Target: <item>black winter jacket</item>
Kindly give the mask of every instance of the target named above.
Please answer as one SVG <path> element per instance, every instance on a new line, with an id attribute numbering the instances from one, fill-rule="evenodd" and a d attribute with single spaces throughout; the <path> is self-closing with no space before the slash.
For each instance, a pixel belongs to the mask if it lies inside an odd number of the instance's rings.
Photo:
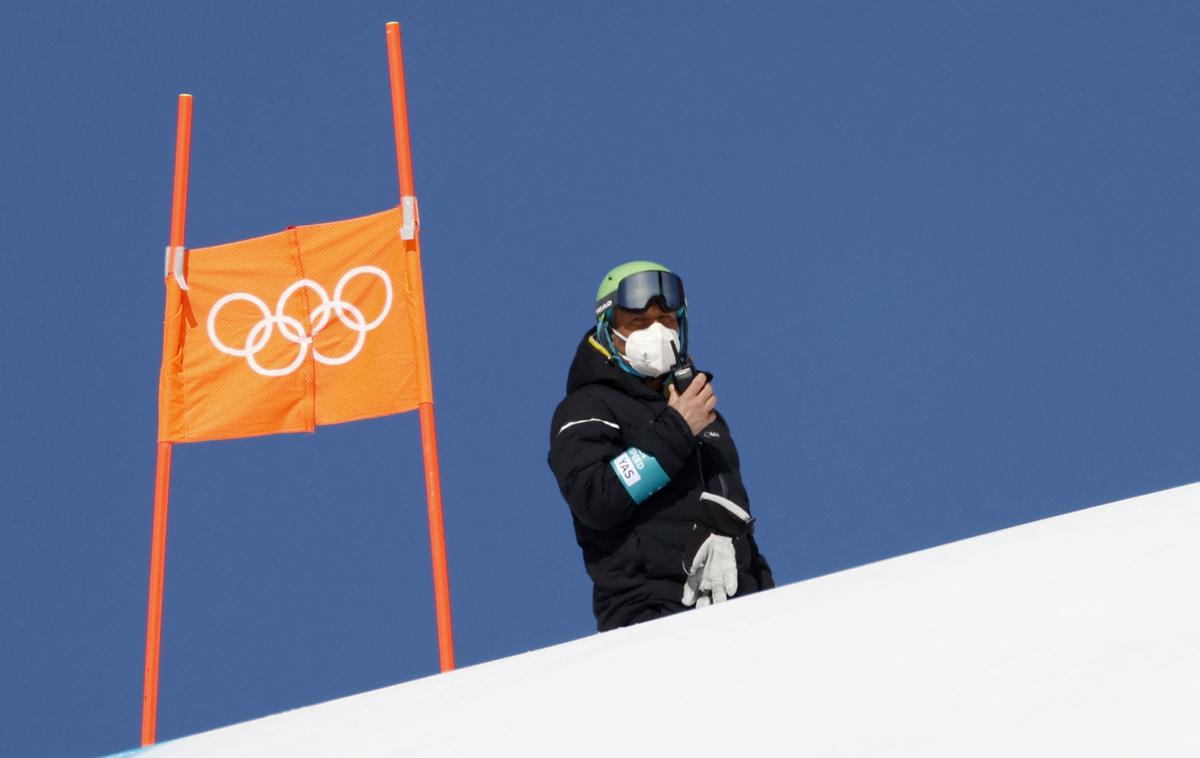
<path id="1" fill-rule="evenodd" d="M 720 416 L 697 437 L 661 394 L 617 366 L 594 338 L 594 329 L 582 339 L 568 374 L 567 395 L 555 410 L 550 431 L 549 465 L 571 510 L 577 539 L 588 572 L 594 582 L 593 607 L 599 630 L 603 631 L 686 609 L 680 601 L 685 580 L 683 553 L 700 514 L 699 495 L 706 490 L 730 498 L 748 510 L 750 505 L 740 477 L 738 454 L 724 419 Z M 655 457 L 671 481 L 639 505 L 627 492 L 609 463 L 632 446 Z M 738 568 L 738 596 L 774 586 L 771 573 L 752 536 L 735 539 Z"/>

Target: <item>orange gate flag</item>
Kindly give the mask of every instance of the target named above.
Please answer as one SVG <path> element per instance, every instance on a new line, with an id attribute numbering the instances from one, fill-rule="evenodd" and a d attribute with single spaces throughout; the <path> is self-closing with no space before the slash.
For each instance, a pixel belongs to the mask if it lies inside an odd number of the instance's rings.
<path id="1" fill-rule="evenodd" d="M 189 442 L 312 430 L 317 426 L 404 412 L 433 399 L 422 396 L 419 355 L 424 339 L 419 288 L 401 236 L 402 212 L 400 208 L 342 221 L 297 227 L 262 237 L 209 247 L 167 252 L 167 302 L 160 383 L 159 442 Z"/>

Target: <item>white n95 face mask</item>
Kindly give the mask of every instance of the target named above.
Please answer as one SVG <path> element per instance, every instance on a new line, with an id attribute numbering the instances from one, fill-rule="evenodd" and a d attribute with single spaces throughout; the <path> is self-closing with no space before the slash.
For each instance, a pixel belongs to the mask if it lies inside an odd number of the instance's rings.
<path id="1" fill-rule="evenodd" d="M 677 349 L 679 344 L 679 335 L 677 331 L 666 327 L 658 321 L 648 327 L 632 332 L 627 336 L 621 334 L 614 329 L 613 333 L 625 340 L 624 356 L 630 367 L 639 373 L 649 377 L 657 377 L 666 374 L 676 362 L 676 354 L 672 347 L 672 343 Z"/>

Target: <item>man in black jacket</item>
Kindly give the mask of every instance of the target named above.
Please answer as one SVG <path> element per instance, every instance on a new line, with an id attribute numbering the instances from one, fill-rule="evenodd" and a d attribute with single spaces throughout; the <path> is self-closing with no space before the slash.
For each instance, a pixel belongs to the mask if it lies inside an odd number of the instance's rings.
<path id="1" fill-rule="evenodd" d="M 570 509 L 587 570 L 594 583 L 593 608 L 600 631 L 632 624 L 774 586 L 771 571 L 755 544 L 747 494 L 741 480 L 738 454 L 724 419 L 717 411 L 710 374 L 693 372 L 687 352 L 686 303 L 680 278 L 659 264 L 638 260 L 614 268 L 603 279 L 596 298 L 597 323 L 582 339 L 568 374 L 567 395 L 554 412 L 550 434 L 549 463 Z"/>

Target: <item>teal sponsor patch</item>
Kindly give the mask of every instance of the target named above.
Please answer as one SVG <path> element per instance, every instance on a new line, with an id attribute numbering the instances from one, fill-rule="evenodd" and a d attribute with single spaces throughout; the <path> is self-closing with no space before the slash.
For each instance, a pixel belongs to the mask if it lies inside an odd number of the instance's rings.
<path id="1" fill-rule="evenodd" d="M 655 458 L 632 446 L 612 460 L 609 464 L 635 503 L 640 504 L 667 484 L 670 479 Z"/>

